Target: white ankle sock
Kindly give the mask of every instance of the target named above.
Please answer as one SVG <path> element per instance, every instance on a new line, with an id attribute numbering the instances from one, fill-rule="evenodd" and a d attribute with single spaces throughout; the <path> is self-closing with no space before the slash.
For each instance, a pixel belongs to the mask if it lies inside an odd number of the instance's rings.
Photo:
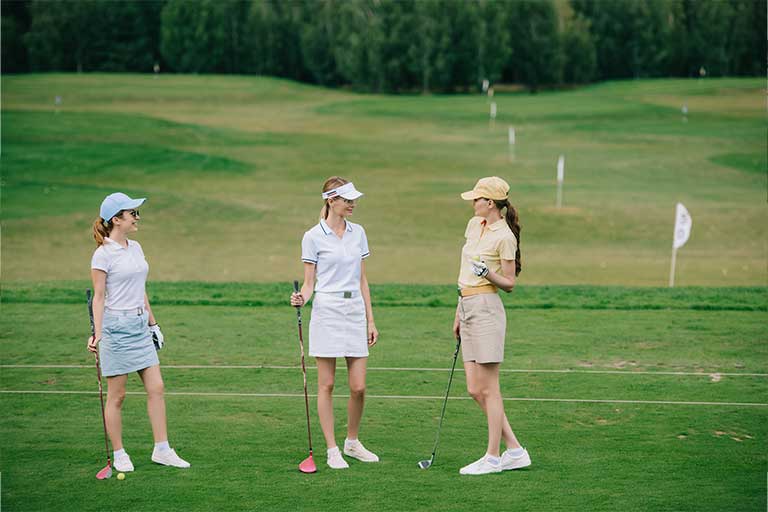
<path id="1" fill-rule="evenodd" d="M 168 441 L 162 441 L 164 442 L 155 443 L 154 447 L 156 451 L 160 452 L 170 450 L 170 447 Z"/>
<path id="2" fill-rule="evenodd" d="M 127 455 L 125 449 L 119 449 L 121 450 L 114 451 L 113 454 L 114 459 L 118 459 L 117 458 L 122 456 Z"/>
<path id="3" fill-rule="evenodd" d="M 523 455 L 524 451 L 522 447 L 519 447 L 514 449 L 510 449 L 508 448 L 507 450 L 511 456 L 515 457 L 519 457 Z"/>
<path id="4" fill-rule="evenodd" d="M 486 454 L 486 461 L 495 466 L 500 464 L 500 458 L 496 456 L 493 456 L 489 454 Z"/>
<path id="5" fill-rule="evenodd" d="M 327 456 L 330 457 L 335 453 L 340 453 L 338 446 L 335 447 L 327 449 Z"/>

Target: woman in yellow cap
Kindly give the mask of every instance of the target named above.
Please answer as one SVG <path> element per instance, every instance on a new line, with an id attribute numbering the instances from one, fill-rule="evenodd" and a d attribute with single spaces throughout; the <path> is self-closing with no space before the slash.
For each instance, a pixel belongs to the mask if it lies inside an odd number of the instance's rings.
<path id="1" fill-rule="evenodd" d="M 453 329 L 456 336 L 460 337 L 468 391 L 485 413 L 488 421 L 488 442 L 486 454 L 478 460 L 462 468 L 460 475 L 480 475 L 525 467 L 531 464 L 528 452 L 521 446 L 511 428 L 505 413 L 499 383 L 499 370 L 504 354 L 506 315 L 497 290 L 510 292 L 515 284 L 515 278 L 521 271 L 519 243 L 520 229 L 517 212 L 508 199 L 509 184 L 497 176 L 479 179 L 473 190 L 460 194 L 463 200 L 473 201 L 474 215 L 469 221 L 465 233 L 466 242 L 462 250 L 460 270 L 458 281 L 459 297 Z M 502 437 L 507 449 L 500 455 L 500 444 Z"/>

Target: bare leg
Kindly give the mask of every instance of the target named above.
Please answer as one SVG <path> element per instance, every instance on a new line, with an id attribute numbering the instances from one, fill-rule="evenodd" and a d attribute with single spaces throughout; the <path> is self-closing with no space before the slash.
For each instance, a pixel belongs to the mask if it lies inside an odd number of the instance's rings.
<path id="1" fill-rule="evenodd" d="M 139 374 L 143 382 L 147 395 L 147 407 L 153 433 L 155 443 L 166 441 L 168 438 L 167 433 L 166 408 L 164 398 L 164 385 L 159 365 L 155 365 L 140 371 Z"/>
<path id="2" fill-rule="evenodd" d="M 350 396 L 348 404 L 348 418 L 347 439 L 358 439 L 360 421 L 363 413 L 365 396 L 366 382 L 367 357 L 346 357 L 347 362 Z"/>
<path id="3" fill-rule="evenodd" d="M 332 394 L 334 387 L 336 360 L 335 358 L 327 358 L 317 357 L 316 362 L 318 370 L 318 395 L 317 402 L 319 419 L 326 443 L 328 449 L 336 447 L 334 428 L 334 416 L 332 398 Z"/>
<path id="4" fill-rule="evenodd" d="M 123 448 L 122 437 L 121 408 L 126 395 L 126 389 L 127 375 L 118 375 L 120 376 L 107 377 L 108 388 L 107 393 L 107 399 L 105 407 L 105 416 L 107 429 L 111 442 L 113 450 L 118 451 Z"/>
<path id="5" fill-rule="evenodd" d="M 492 377 L 490 383 L 483 377 L 488 373 L 482 371 L 486 365 L 473 362 L 465 362 L 464 364 L 468 390 L 470 394 L 488 417 L 486 395 L 484 391 L 488 386 L 495 387 L 498 394 L 498 401 L 501 405 L 501 434 L 507 448 L 518 448 L 520 445 L 511 427 L 503 408 L 503 400 L 501 400 L 498 378 L 498 364 L 496 364 L 495 374 L 495 378 Z M 489 437 L 491 428 L 489 422 Z"/>

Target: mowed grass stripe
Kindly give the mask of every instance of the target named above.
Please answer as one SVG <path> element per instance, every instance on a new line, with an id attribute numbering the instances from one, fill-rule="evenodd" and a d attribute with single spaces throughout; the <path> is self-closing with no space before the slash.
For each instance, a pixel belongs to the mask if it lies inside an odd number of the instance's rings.
<path id="1" fill-rule="evenodd" d="M 506 374 L 499 376 L 503 395 L 546 399 L 673 401 L 694 402 L 740 402 L 763 403 L 768 395 L 768 384 L 764 378 L 757 377 L 723 378 L 695 378 L 676 376 L 637 376 L 630 380 L 618 375 Z M 246 370 L 226 373 L 194 370 L 164 371 L 164 381 L 169 392 L 192 393 L 302 393 L 302 376 L 300 371 L 282 372 L 259 370 Z M 0 376 L 0 387 L 5 390 L 62 391 L 77 391 L 95 389 L 95 368 L 74 371 L 66 369 L 5 369 Z M 445 392 L 447 374 L 432 372 L 417 373 L 407 372 L 371 372 L 367 380 L 367 391 L 370 396 L 442 396 Z M 453 396 L 469 396 L 462 375 L 453 380 Z M 338 373 L 336 381 L 335 392 L 344 393 L 347 387 L 347 373 Z M 141 392 L 143 388 L 138 377 L 130 375 L 127 390 Z M 316 391 L 316 374 L 311 372 L 308 376 L 308 388 L 311 393 Z"/>
<path id="2" fill-rule="evenodd" d="M 728 376 L 768 377 L 768 374 L 758 373 L 698 372 L 646 371 L 626 370 L 587 370 L 565 369 L 518 369 L 500 368 L 499 373 L 548 373 L 571 374 L 640 375 L 666 375 L 704 377 L 714 378 Z M 301 366 L 251 365 L 162 365 L 162 369 L 192 369 L 215 370 L 251 370 L 255 369 L 280 370 L 299 370 Z M 0 364 L 0 368 L 46 368 L 75 369 L 90 368 L 94 365 L 42 364 L 12 365 L 4 365 Z M 449 368 L 427 368 L 421 367 L 407 368 L 385 367 L 367 367 L 367 371 L 394 371 L 417 372 L 449 372 Z M 307 371 L 317 370 L 317 366 L 306 366 Z M 347 367 L 339 366 L 337 371 L 346 371 Z M 456 368 L 455 372 L 464 372 L 464 368 Z"/>
<path id="3" fill-rule="evenodd" d="M 768 311 L 768 286 L 740 287 L 680 287 L 676 288 L 601 286 L 528 286 L 523 282 L 511 294 L 501 293 L 506 309 L 660 310 L 741 311 Z M 256 307 L 287 307 L 286 295 L 292 290 L 292 283 L 251 283 L 149 282 L 148 291 L 153 305 Z M 457 296 L 455 284 L 435 285 L 392 284 L 373 284 L 371 288 L 374 307 L 456 307 Z M 92 287 L 89 281 L 72 281 L 68 282 L 4 282 L 2 302 L 9 304 L 27 303 L 46 304 L 83 304 L 85 289 Z"/>
<path id="4" fill-rule="evenodd" d="M 761 342 L 767 339 L 768 315 L 762 312 L 661 310 L 656 311 L 570 310 L 509 310 L 504 369 L 564 369 L 606 371 L 650 371 L 707 373 L 768 373 L 768 344 Z M 153 308 L 168 340 L 160 355 L 162 365 L 296 366 L 300 363 L 295 312 L 288 306 L 258 308 L 158 305 Z M 2 364 L 11 365 L 70 363 L 91 366 L 94 358 L 84 349 L 89 329 L 85 304 L 3 304 L 0 319 L 0 337 L 3 341 Z M 454 313 L 452 308 L 400 307 L 375 310 L 381 340 L 370 352 L 368 366 L 387 368 L 450 368 L 455 344 L 451 331 Z M 305 313 L 305 330 L 312 316 L 310 307 Z"/>
<path id="5" fill-rule="evenodd" d="M 656 400 L 633 400 L 550 398 L 504 397 L 504 401 L 552 402 L 585 403 L 674 405 L 732 406 L 737 407 L 768 407 L 768 403 L 709 402 L 695 402 Z M 224 392 L 164 392 L 167 396 L 229 397 L 274 398 L 304 398 L 304 394 L 272 393 L 246 393 Z M 0 390 L 4 394 L 29 394 L 82 395 L 98 394 L 98 391 L 46 391 L 24 390 Z M 445 400 L 444 396 L 391 395 L 373 395 L 367 394 L 366 398 L 377 400 L 381 399 L 406 400 Z M 472 400 L 472 397 L 460 397 L 450 396 L 447 400 Z M 333 394 L 334 399 L 347 399 L 350 395 L 340 394 Z M 129 395 L 146 395 L 142 392 L 131 391 L 125 393 Z M 317 398 L 316 394 L 308 393 L 308 397 Z"/>

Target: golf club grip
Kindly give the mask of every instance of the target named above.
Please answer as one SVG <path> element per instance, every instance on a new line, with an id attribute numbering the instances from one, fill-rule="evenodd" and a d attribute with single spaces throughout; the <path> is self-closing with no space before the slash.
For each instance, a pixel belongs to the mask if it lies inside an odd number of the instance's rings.
<path id="1" fill-rule="evenodd" d="M 86 293 L 87 299 L 87 303 L 90 323 L 91 333 L 93 337 L 95 334 L 95 328 L 93 311 L 92 300 L 92 291 L 89 289 L 87 289 Z"/>
<path id="2" fill-rule="evenodd" d="M 298 280 L 294 280 L 293 283 L 294 288 L 294 292 L 298 293 L 299 291 L 299 284 Z"/>

